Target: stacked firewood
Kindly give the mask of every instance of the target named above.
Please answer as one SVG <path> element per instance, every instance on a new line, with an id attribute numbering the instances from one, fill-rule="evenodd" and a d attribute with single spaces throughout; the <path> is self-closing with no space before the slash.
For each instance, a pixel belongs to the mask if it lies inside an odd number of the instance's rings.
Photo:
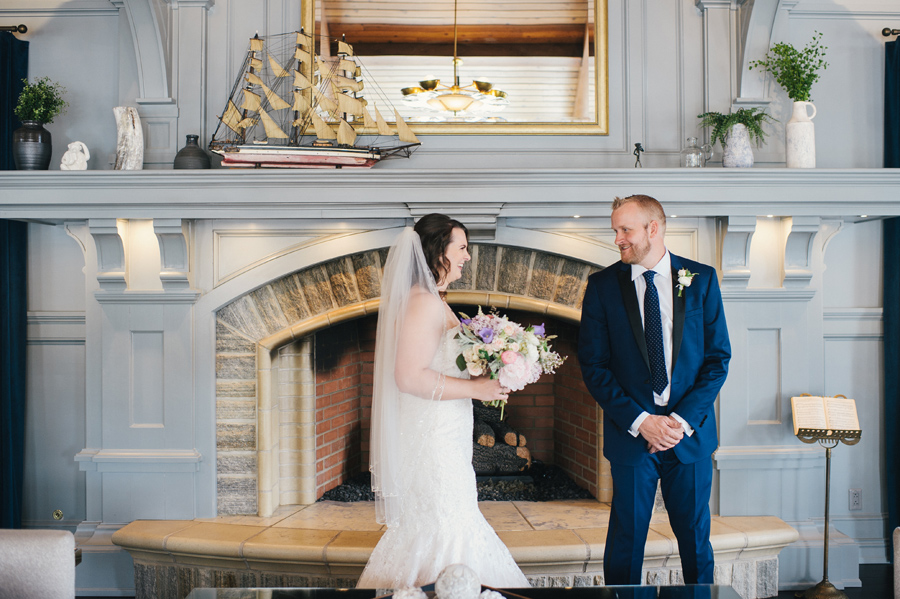
<path id="1" fill-rule="evenodd" d="M 528 469 L 532 463 L 530 451 L 526 446 L 526 437 L 501 420 L 501 409 L 483 405 L 481 401 L 473 400 L 474 425 L 473 430 L 473 466 L 477 475 L 500 475 L 517 474 Z"/>

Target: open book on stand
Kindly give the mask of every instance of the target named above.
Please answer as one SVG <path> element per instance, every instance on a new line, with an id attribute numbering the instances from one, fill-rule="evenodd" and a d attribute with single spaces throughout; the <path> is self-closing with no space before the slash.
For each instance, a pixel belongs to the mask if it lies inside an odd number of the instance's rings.
<path id="1" fill-rule="evenodd" d="M 791 398 L 793 421 L 793 429 L 796 436 L 801 429 L 820 431 L 860 431 L 860 427 L 857 413 L 855 400 L 842 397 L 798 396 Z"/>

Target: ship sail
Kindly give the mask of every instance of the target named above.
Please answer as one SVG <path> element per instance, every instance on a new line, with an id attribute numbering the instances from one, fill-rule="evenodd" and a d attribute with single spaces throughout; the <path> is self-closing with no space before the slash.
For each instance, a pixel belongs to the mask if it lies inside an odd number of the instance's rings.
<path id="1" fill-rule="evenodd" d="M 337 134 L 337 139 L 340 144 L 347 145 L 354 145 L 357 135 L 353 128 L 344 120 L 340 118 Z"/>
<path id="2" fill-rule="evenodd" d="M 272 138 L 286 138 L 288 137 L 268 114 L 264 110 L 260 109 L 259 113 L 264 126 L 267 137 Z"/>
<path id="3" fill-rule="evenodd" d="M 270 55 L 268 57 L 273 76 L 278 78 L 283 77 L 289 77 L 290 73 L 283 67 Z"/>
<path id="4" fill-rule="evenodd" d="M 395 110 L 396 132 L 387 124 L 377 108 L 369 106 L 363 92 L 368 86 L 363 79 L 360 61 L 348 43 L 338 40 L 335 58 L 317 56 L 313 38 L 301 31 L 278 35 L 252 38 L 241 69 L 209 146 L 211 150 L 223 157 L 222 166 L 291 167 L 370 167 L 382 159 L 393 156 L 408 156 L 421 143 Z M 374 93 L 384 97 L 375 85 Z"/>
<path id="5" fill-rule="evenodd" d="M 385 120 L 376 107 L 375 106 L 376 123 L 379 134 L 384 135 L 393 135 L 394 133 L 390 128 Z"/>
<path id="6" fill-rule="evenodd" d="M 399 114 L 399 113 L 395 108 L 395 116 L 399 139 L 404 142 L 411 143 L 420 143 L 418 139 Z"/>
<path id="7" fill-rule="evenodd" d="M 309 114 L 316 132 L 317 138 L 321 140 L 329 140 L 336 139 L 337 137 L 333 129 L 318 116 L 313 110 Z"/>

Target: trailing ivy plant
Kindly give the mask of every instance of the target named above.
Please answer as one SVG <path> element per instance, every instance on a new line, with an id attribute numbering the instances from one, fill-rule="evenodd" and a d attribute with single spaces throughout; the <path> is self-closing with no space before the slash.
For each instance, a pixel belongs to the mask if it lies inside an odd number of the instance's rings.
<path id="1" fill-rule="evenodd" d="M 62 98 L 67 91 L 61 85 L 52 81 L 47 76 L 36 80 L 32 85 L 26 79 L 22 81 L 26 84 L 19 96 L 14 113 L 20 121 L 37 121 L 44 124 L 51 123 L 55 117 L 65 112 L 69 104 Z"/>
<path id="2" fill-rule="evenodd" d="M 820 45 L 822 34 L 816 30 L 811 41 L 802 50 L 798 50 L 788 43 L 778 43 L 769 50 L 763 60 L 750 61 L 749 66 L 750 71 L 755 67 L 771 73 L 779 84 L 787 93 L 790 99 L 794 101 L 810 101 L 810 93 L 812 85 L 819 79 L 819 70 L 827 69 L 828 64 L 824 59 L 826 47 Z"/>
<path id="3" fill-rule="evenodd" d="M 765 138 L 766 134 L 762 127 L 763 122 L 777 122 L 771 116 L 759 108 L 741 108 L 735 112 L 724 114 L 717 112 L 708 112 L 698 115 L 701 120 L 700 127 L 712 127 L 711 140 L 713 144 L 718 140 L 724 148 L 726 140 L 731 128 L 736 124 L 742 124 L 747 128 L 750 138 L 760 147 Z"/>

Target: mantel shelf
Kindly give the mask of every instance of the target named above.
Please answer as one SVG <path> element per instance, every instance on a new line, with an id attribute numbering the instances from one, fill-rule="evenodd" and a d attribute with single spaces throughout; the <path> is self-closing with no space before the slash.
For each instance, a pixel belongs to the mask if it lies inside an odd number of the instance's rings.
<path id="1" fill-rule="evenodd" d="M 58 222 L 91 218 L 223 218 L 230 219 L 305 218 L 328 219 L 367 218 L 407 218 L 423 209 L 446 210 L 454 206 L 471 211 L 482 203 L 497 207 L 488 211 L 501 218 L 608 217 L 612 197 L 641 193 L 659 198 L 670 211 L 681 216 L 812 216 L 845 218 L 900 216 L 900 169 L 721 169 L 605 169 L 435 170 L 380 168 L 362 171 L 270 170 L 243 170 L 175 171 L 171 170 L 0 172 L 0 218 Z"/>

